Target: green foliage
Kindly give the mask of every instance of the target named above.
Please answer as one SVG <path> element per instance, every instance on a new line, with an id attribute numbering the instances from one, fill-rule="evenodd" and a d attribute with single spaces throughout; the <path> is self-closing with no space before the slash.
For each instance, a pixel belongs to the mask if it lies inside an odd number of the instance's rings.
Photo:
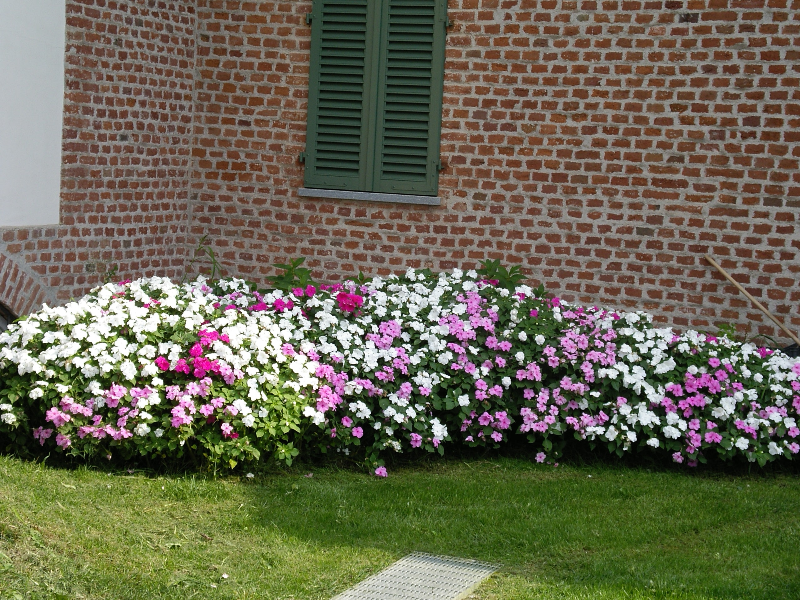
<path id="1" fill-rule="evenodd" d="M 305 260 L 304 256 L 290 261 L 288 264 L 274 264 L 273 266 L 284 271 L 282 274 L 267 277 L 267 280 L 272 289 L 277 289 L 288 293 L 295 288 L 304 288 L 309 285 L 316 285 L 311 276 L 311 270 L 301 266 Z"/>
<path id="2" fill-rule="evenodd" d="M 510 269 L 501 264 L 499 260 L 487 260 L 481 261 L 481 267 L 475 270 L 483 279 L 494 282 L 496 281 L 497 286 L 513 291 L 525 278 L 519 265 L 513 265 Z"/>
<path id="3" fill-rule="evenodd" d="M 193 258 L 188 263 L 187 268 L 181 283 L 184 283 L 191 267 L 204 257 L 207 257 L 210 263 L 210 273 L 208 277 L 209 284 L 213 284 L 217 277 L 223 275 L 224 271 L 217 259 L 214 250 L 207 242 L 208 234 L 205 234 L 199 241 L 198 245 L 195 250 Z"/>
<path id="4" fill-rule="evenodd" d="M 117 278 L 118 268 L 119 268 L 117 264 L 113 264 L 104 272 L 102 280 L 104 284 L 112 283 Z"/>

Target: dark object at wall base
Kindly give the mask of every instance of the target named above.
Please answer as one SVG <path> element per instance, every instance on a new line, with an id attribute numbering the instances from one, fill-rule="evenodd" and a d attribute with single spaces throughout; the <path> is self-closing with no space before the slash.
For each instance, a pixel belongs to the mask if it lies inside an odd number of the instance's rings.
<path id="1" fill-rule="evenodd" d="M 795 358 L 800 357 L 800 346 L 797 344 L 793 344 L 782 349 L 782 352 L 786 354 L 791 357 Z"/>
<path id="2" fill-rule="evenodd" d="M 6 306 L 0 303 L 0 333 L 6 330 L 8 325 L 14 321 L 16 317 Z"/>

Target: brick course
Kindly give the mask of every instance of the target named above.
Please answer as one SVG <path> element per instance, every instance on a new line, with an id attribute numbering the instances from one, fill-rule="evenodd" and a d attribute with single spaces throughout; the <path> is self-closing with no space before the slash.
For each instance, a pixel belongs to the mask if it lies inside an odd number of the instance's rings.
<path id="1" fill-rule="evenodd" d="M 298 198 L 304 172 L 296 157 L 304 150 L 310 31 L 304 20 L 311 0 L 156 2 L 70 1 L 62 227 L 4 241 L 0 251 L 29 266 L 60 299 L 78 293 L 99 279 L 84 266 L 118 263 L 126 277 L 145 273 L 180 274 L 199 239 L 206 234 L 228 273 L 259 281 L 273 272 L 270 264 L 303 255 L 321 279 L 331 280 L 359 272 L 385 274 L 410 267 L 470 268 L 487 257 L 522 266 L 531 278 L 568 300 L 650 310 L 664 324 L 713 330 L 719 322 L 734 322 L 750 332 L 784 337 L 701 258 L 707 251 L 794 331 L 800 330 L 800 234 L 796 225 L 800 212 L 800 8 L 799 0 L 689 0 L 600 2 L 571 0 L 450 0 L 442 137 L 441 207 L 418 207 Z M 130 83 L 138 67 L 152 70 Z M 124 35 L 103 28 L 127 26 Z"/>

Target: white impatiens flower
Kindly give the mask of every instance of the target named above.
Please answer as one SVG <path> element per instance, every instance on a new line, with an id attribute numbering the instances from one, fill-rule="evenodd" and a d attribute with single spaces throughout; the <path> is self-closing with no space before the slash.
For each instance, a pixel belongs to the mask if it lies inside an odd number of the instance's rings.
<path id="1" fill-rule="evenodd" d="M 649 438 L 646 443 L 650 446 L 654 448 L 658 448 L 660 446 L 660 442 L 658 438 Z"/>
<path id="2" fill-rule="evenodd" d="M 140 423 L 133 430 L 136 435 L 141 436 L 145 436 L 149 433 L 151 429 L 148 425 L 144 423 Z"/>
<path id="3" fill-rule="evenodd" d="M 739 449 L 744 451 L 748 448 L 750 443 L 748 439 L 744 437 L 740 437 L 735 441 L 735 446 Z"/>
<path id="4" fill-rule="evenodd" d="M 546 339 L 543 335 L 539 334 L 535 336 L 534 340 L 536 344 L 541 346 L 545 343 Z"/>
<path id="5" fill-rule="evenodd" d="M 120 371 L 125 378 L 130 381 L 135 381 L 137 373 L 137 369 L 135 364 L 129 360 L 125 360 L 120 366 Z"/>
<path id="6" fill-rule="evenodd" d="M 464 407 L 469 405 L 470 404 L 470 400 L 468 395 L 464 394 L 460 395 L 457 399 L 459 407 L 460 406 Z"/>

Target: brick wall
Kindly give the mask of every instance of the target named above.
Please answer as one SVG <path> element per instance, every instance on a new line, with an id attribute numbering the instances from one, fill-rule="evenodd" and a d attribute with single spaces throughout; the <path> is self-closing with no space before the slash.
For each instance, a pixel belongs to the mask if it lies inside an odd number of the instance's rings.
<path id="1" fill-rule="evenodd" d="M 651 310 L 665 323 L 711 329 L 725 320 L 773 336 L 776 330 L 702 260 L 709 251 L 781 319 L 800 330 L 800 234 L 796 225 L 800 212 L 800 3 L 796 0 L 689 0 L 602 2 L 567 0 L 450 0 L 442 142 L 441 207 L 416 207 L 298 198 L 304 172 L 296 157 L 304 150 L 310 28 L 303 21 L 311 0 L 258 1 L 186 0 L 182 2 L 69 0 L 62 223 L 57 229 L 3 231 L 0 252 L 16 262 L 56 301 L 81 292 L 99 279 L 95 272 L 117 263 L 126 277 L 149 272 L 176 275 L 202 266 L 184 263 L 205 234 L 229 273 L 263 281 L 273 263 L 304 255 L 320 279 L 330 280 L 358 272 L 384 274 L 409 267 L 468 268 L 488 257 L 523 266 L 530 278 L 569 300 Z"/>
<path id="2" fill-rule="evenodd" d="M 271 272 L 270 264 L 303 255 L 319 276 L 330 279 L 362 271 L 383 274 L 411 267 L 472 267 L 486 257 L 522 265 L 531 278 L 569 300 L 651 310 L 662 323 L 713 329 L 718 322 L 733 321 L 752 333 L 777 334 L 769 322 L 704 262 L 703 253 L 710 252 L 780 318 L 800 330 L 800 235 L 797 228 L 800 205 L 800 4 L 795 0 L 578 1 L 572 0 L 450 0 L 451 29 L 448 38 L 442 143 L 441 207 L 412 207 L 297 198 L 303 172 L 296 155 L 304 149 L 309 30 L 301 16 L 310 10 L 309 0 L 249 2 L 198 1 L 198 54 L 191 241 L 208 234 L 230 272 L 259 280 Z"/>
<path id="3" fill-rule="evenodd" d="M 43 301 L 58 303 L 80 295 L 102 280 L 102 273 L 116 265 L 119 279 L 153 274 L 176 276 L 182 273 L 186 224 L 194 65 L 194 3 L 190 0 L 173 1 L 137 0 L 67 0 L 65 99 L 62 163 L 61 221 L 59 226 L 0 230 L 0 300 L 20 315 Z"/>

